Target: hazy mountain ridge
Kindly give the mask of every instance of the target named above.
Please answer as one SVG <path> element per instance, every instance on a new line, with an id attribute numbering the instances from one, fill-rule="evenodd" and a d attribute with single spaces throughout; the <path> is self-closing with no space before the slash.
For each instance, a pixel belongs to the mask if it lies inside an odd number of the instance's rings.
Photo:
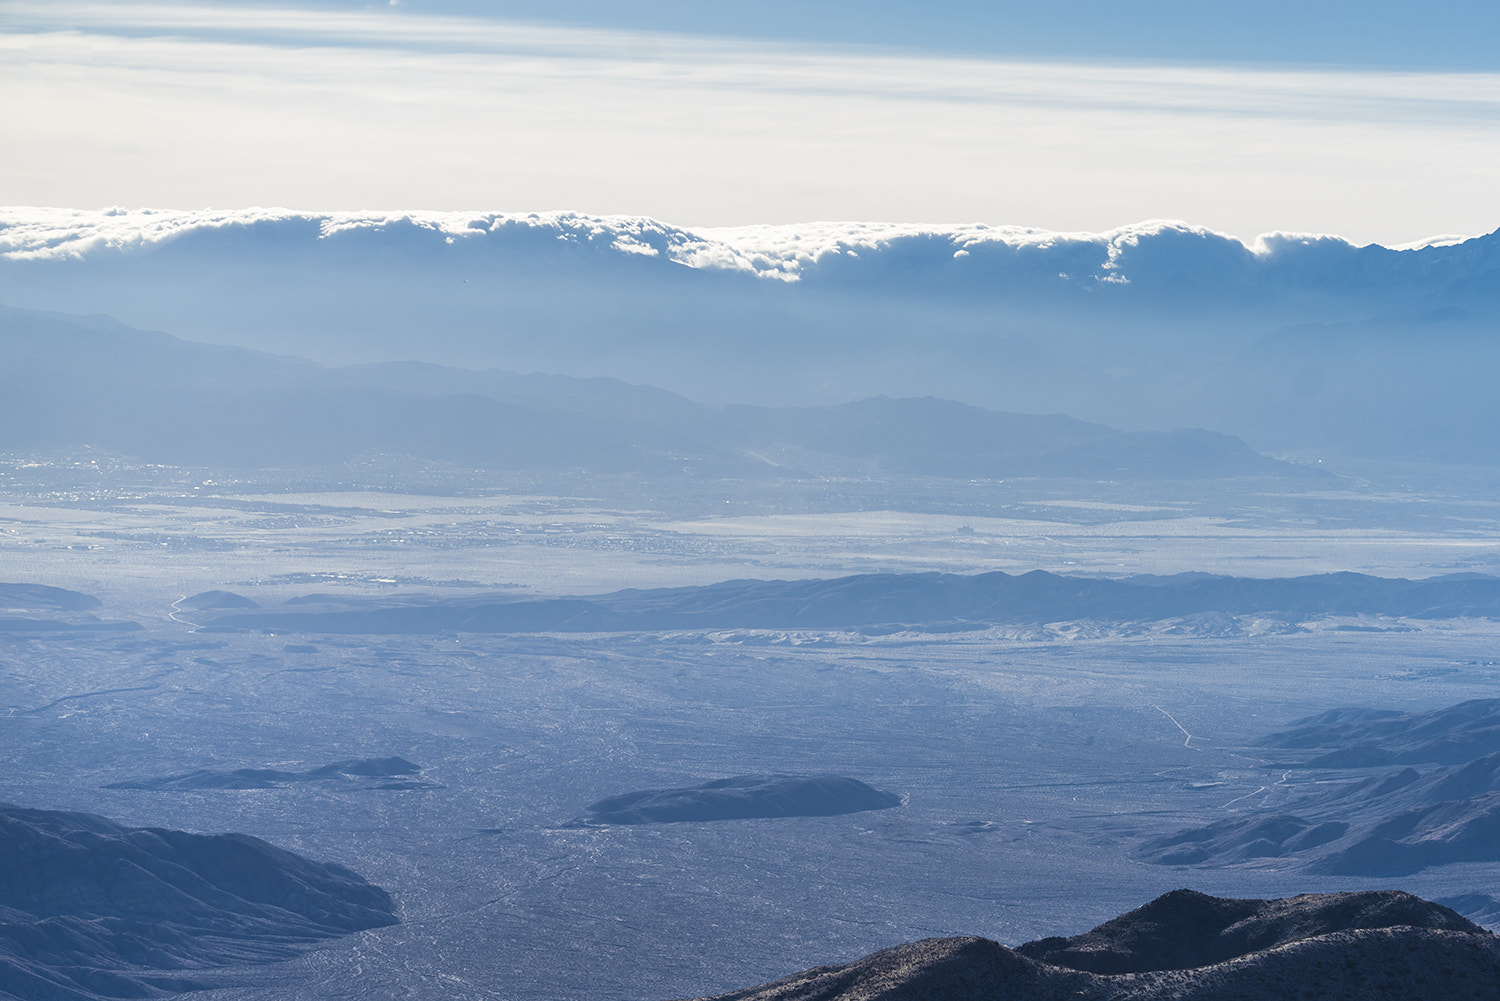
<path id="1" fill-rule="evenodd" d="M 1273 234 L 1248 242 L 1182 223 L 1148 222 L 1094 235 L 1007 228 L 851 223 L 693 231 L 638 217 L 494 213 L 72 212 L 13 208 L 0 212 L 0 301 L 31 308 L 107 313 L 135 326 L 339 363 L 409 359 L 419 338 L 423 362 L 619 378 L 710 399 L 767 405 L 821 405 L 876 395 L 935 396 L 1006 411 L 1058 413 L 1132 429 L 1193 426 L 1240 434 L 1258 449 L 1333 449 L 1369 456 L 1497 462 L 1490 386 L 1500 365 L 1494 331 L 1500 309 L 1500 235 L 1408 249 L 1357 247 L 1335 237 Z"/>
<path id="2" fill-rule="evenodd" d="M 1201 430 L 1132 434 L 1058 415 L 1006 414 L 937 399 L 871 399 L 835 407 L 785 409 L 702 406 L 664 391 L 610 380 L 458 370 L 414 363 L 329 369 L 307 361 L 135 332 L 108 321 L 0 308 L 0 448 L 19 451 L 90 445 L 169 464 L 251 467 L 335 464 L 375 451 L 480 468 L 533 471 L 585 469 L 595 472 L 744 477 L 807 476 L 835 470 L 847 474 L 978 477 L 1189 478 L 1243 475 L 1318 475 L 1315 471 L 1260 456 L 1238 439 Z"/>
<path id="3" fill-rule="evenodd" d="M 984 1001 L 1082 999 L 1086 1001 L 1253 998 L 1269 1001 L 1305 997 L 1334 1001 L 1477 999 L 1490 997 L 1500 968 L 1500 946 L 1494 936 L 1444 907 L 1395 891 L 1313 894 L 1277 900 L 1233 900 L 1179 889 L 1079 936 L 1038 940 L 1010 949 L 983 938 L 932 939 L 884 950 L 850 964 L 816 968 L 761 986 L 718 996 L 717 1001 Z"/>
<path id="4" fill-rule="evenodd" d="M 1464 574 L 1415 581 L 1344 573 L 1284 579 L 1236 578 L 1197 574 L 1139 580 L 1059 576 L 1039 570 L 1017 576 L 996 571 L 977 575 L 935 573 L 855 575 L 841 578 L 787 581 L 738 580 L 698 587 L 622 591 L 600 596 L 529 599 L 515 596 L 359 603 L 313 611 L 273 608 L 216 615 L 205 624 L 208 631 L 251 629 L 314 633 L 533 632 L 590 632 L 741 628 L 758 629 L 977 628 L 1000 623 L 1040 623 L 1086 619 L 1110 622 L 1152 621 L 1210 613 L 1275 615 L 1295 621 L 1331 615 L 1375 615 L 1444 618 L 1500 616 L 1500 579 Z"/>
<path id="5" fill-rule="evenodd" d="M 218 966 L 269 962 L 295 955 L 320 940 L 397 922 L 390 896 L 342 866 L 311 861 L 242 834 L 206 836 L 152 828 L 130 829 L 90 814 L 35 810 L 0 803 L 0 852 L 8 861 L 0 870 L 0 994 L 9 997 L 82 1001 L 102 997 L 139 997 L 201 988 L 193 971 Z"/>

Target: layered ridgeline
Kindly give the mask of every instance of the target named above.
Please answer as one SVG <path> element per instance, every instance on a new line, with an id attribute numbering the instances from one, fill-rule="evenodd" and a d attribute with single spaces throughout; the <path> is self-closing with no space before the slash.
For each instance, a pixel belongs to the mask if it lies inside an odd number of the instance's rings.
<path id="1" fill-rule="evenodd" d="M 1314 471 L 1259 455 L 1238 438 L 1210 431 L 1128 432 L 1063 416 L 1003 413 L 943 400 L 874 398 L 831 407 L 709 407 L 662 390 L 610 380 L 474 371 L 411 363 L 329 368 L 304 360 L 132 331 L 112 321 L 0 308 L 0 451 L 30 451 L 89 446 L 152 463 L 245 468 L 327 465 L 379 454 L 493 470 L 533 472 L 576 470 L 673 476 L 802 477 L 817 475 L 919 475 L 962 478 L 1069 477 L 1111 480 L 1245 476 L 1315 477 Z"/>
<path id="2" fill-rule="evenodd" d="M 415 359 L 454 365 L 620 378 L 711 399 L 761 404 L 825 404 L 876 395 L 936 396 L 1000 410 L 1053 413 L 1129 428 L 1201 427 L 1243 435 L 1258 450 L 1333 448 L 1369 455 L 1495 461 L 1500 455 L 1493 428 L 1500 403 L 1490 390 L 1500 361 L 1500 235 L 1412 248 L 1357 247 L 1334 237 L 1271 235 L 1249 242 L 1180 223 L 1147 223 L 1092 235 L 1009 228 L 831 223 L 693 231 L 642 218 L 544 214 L 71 211 L 9 208 L 0 212 L 0 302 L 22 307 L 108 314 L 135 327 L 340 363 Z"/>
<path id="3" fill-rule="evenodd" d="M 1183 1001 L 1240 998 L 1274 1001 L 1314 998 L 1324 1001 L 1476 1001 L 1493 998 L 1500 975 L 1500 940 L 1447 908 L 1398 891 L 1310 894 L 1280 900 L 1224 899 L 1179 889 L 1079 936 L 1047 938 L 1011 949 L 984 938 L 930 939 L 889 949 L 845 965 L 819 967 L 764 985 L 719 996 L 718 1001 L 1038 1001 Z"/>
<path id="4" fill-rule="evenodd" d="M 1330 710 L 1257 740 L 1248 753 L 1272 757 L 1268 765 L 1282 774 L 1279 794 L 1270 805 L 1256 810 L 1256 794 L 1239 798 L 1227 817 L 1144 842 L 1139 853 L 1144 860 L 1166 866 L 1294 866 L 1317 874 L 1393 877 L 1459 862 L 1500 862 L 1500 699 L 1480 699 L 1434 710 L 1406 713 L 1355 707 Z M 1484 914 L 1497 905 L 1487 898 L 1469 902 L 1465 909 Z"/>
<path id="5" fill-rule="evenodd" d="M 1187 625 L 1210 631 L 1233 630 L 1235 616 L 1261 616 L 1289 624 L 1332 616 L 1379 616 L 1430 619 L 1500 616 L 1500 578 L 1467 573 L 1417 580 L 1339 573 L 1290 578 L 1240 578 L 1197 573 L 1112 579 L 1056 575 L 1039 570 L 1016 576 L 998 571 L 974 575 L 937 573 L 860 575 L 814 580 L 736 580 L 706 586 L 624 591 L 585 597 L 529 598 L 489 595 L 447 599 L 423 598 L 361 599 L 316 595 L 258 609 L 198 613 L 197 622 L 208 631 L 255 629 L 292 633 L 589 632 L 724 629 L 772 629 L 953 630 L 1087 620 L 1118 623 L 1189 619 Z"/>
<path id="6" fill-rule="evenodd" d="M 147 997 L 210 986 L 203 972 L 211 968 L 271 962 L 298 954 L 321 940 L 397 923 L 391 897 L 342 866 L 311 861 L 252 837 L 232 834 L 207 836 L 154 828 L 127 828 L 91 814 L 26 809 L 0 803 L 0 989 L 0 997 L 57 1001 Z"/>

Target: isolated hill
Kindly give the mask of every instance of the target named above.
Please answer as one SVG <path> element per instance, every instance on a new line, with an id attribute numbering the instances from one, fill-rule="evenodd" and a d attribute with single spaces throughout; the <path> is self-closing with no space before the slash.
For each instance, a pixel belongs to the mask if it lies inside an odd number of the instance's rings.
<path id="1" fill-rule="evenodd" d="M 291 605 L 216 616 L 205 625 L 209 631 L 256 629 L 303 633 L 588 632 L 742 628 L 759 629 L 812 629 L 979 628 L 993 624 L 1069 621 L 1143 622 L 1213 613 L 1277 616 L 1294 621 L 1336 614 L 1366 614 L 1428 618 L 1500 615 L 1500 579 L 1461 575 L 1414 581 L 1341 573 L 1282 579 L 1237 578 L 1198 574 L 1113 580 L 1055 575 L 1041 571 L 1014 576 L 999 571 L 976 575 L 932 573 L 856 575 L 842 578 L 792 581 L 739 580 L 698 587 L 621 591 L 599 596 L 541 599 L 473 597 L 405 603 L 388 602 L 353 604 L 342 609 L 309 611 Z"/>
<path id="2" fill-rule="evenodd" d="M 199 988 L 193 972 L 212 967 L 270 962 L 293 956 L 322 939 L 397 923 L 391 900 L 385 892 L 339 865 L 310 861 L 255 838 L 233 834 L 206 836 L 153 828 L 130 829 L 89 814 L 35 810 L 0 804 L 0 969 L 0 996 L 53 1001 L 140 997 Z"/>
<path id="3" fill-rule="evenodd" d="M 0 584 L 0 633 L 69 632 L 117 632 L 142 630 L 142 625 L 134 621 L 101 619 L 93 612 L 103 606 L 97 597 L 80 592 L 34 583 L 11 582 Z"/>
<path id="4" fill-rule="evenodd" d="M 177 602 L 178 607 L 196 610 L 211 610 L 259 607 L 258 603 L 242 595 L 224 590 L 210 590 L 186 597 Z"/>
<path id="5" fill-rule="evenodd" d="M 935 399 L 871 399 L 834 407 L 780 409 L 702 406 L 661 390 L 609 380 L 457 370 L 413 363 L 330 369 L 302 360 L 191 342 L 127 329 L 108 321 L 0 308 L 0 449 L 23 451 L 87 445 L 166 464 L 248 467 L 332 465 L 377 452 L 484 469 L 758 477 L 839 474 L 974 477 L 1057 476 L 1103 479 L 1209 478 L 1231 476 L 1319 476 L 1312 470 L 1261 456 L 1237 438 L 1207 431 L 1126 432 L 1061 416 L 1002 413 Z"/>
<path id="6" fill-rule="evenodd" d="M 1279 900 L 1233 900 L 1179 889 L 1078 937 L 1045 939 L 1010 949 L 983 938 L 930 939 L 879 952 L 850 964 L 817 968 L 757 987 L 718 996 L 717 1001 L 1060 1001 L 1141 1001 L 1246 998 L 1277 1001 L 1314 997 L 1324 1001 L 1433 1000 L 1473 1001 L 1492 997 L 1500 966 L 1500 940 L 1446 908 L 1397 891 L 1305 895 Z"/>
<path id="7" fill-rule="evenodd" d="M 417 361 L 617 378 L 710 398 L 770 406 L 823 404 L 878 395 L 935 396 L 997 409 L 1056 413 L 1124 427 L 1200 427 L 1243 434 L 1258 449 L 1338 449 L 1378 457 L 1497 462 L 1492 385 L 1500 363 L 1493 327 L 1500 311 L 1500 235 L 1408 249 L 1357 247 L 1335 237 L 1275 233 L 1250 242 L 1182 223 L 1151 221 L 1093 235 L 967 225 L 834 223 L 692 231 L 641 217 L 593 217 L 571 213 L 300 213 L 281 210 L 103 213 L 16 208 L 0 210 L 0 300 L 22 307 L 105 313 L 135 326 L 270 351 L 304 353 L 333 364 Z"/>
<path id="8" fill-rule="evenodd" d="M 1334 710 L 1295 722 L 1290 728 L 1257 740 L 1255 746 L 1293 750 L 1327 750 L 1307 760 L 1306 766 L 1328 768 L 1431 763 L 1450 765 L 1463 763 L 1500 750 L 1500 699 L 1480 699 L 1432 711 L 1405 713 L 1354 708 Z M 1476 594 L 1488 587 L 1476 580 Z"/>
<path id="9" fill-rule="evenodd" d="M 873 788 L 857 779 L 832 775 L 801 776 L 781 775 L 750 775 L 717 780 L 692 787 L 637 791 L 608 797 L 587 806 L 591 823 L 622 824 L 661 823 L 806 816 L 827 816 L 891 808 L 901 804 L 901 796 Z"/>
<path id="10" fill-rule="evenodd" d="M 0 583 L 0 609 L 12 611 L 89 611 L 103 607 L 98 598 L 84 593 L 45 585 L 30 583 Z"/>

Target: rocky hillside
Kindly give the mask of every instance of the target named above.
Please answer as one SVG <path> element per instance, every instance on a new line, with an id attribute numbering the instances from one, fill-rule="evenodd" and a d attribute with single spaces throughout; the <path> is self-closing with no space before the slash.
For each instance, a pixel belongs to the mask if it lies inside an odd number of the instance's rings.
<path id="1" fill-rule="evenodd" d="M 816 968 L 765 985 L 723 995 L 713 1001 L 909 1001 L 1135 1001 L 1317 998 L 1321 1001 L 1465 1001 L 1494 998 L 1500 978 L 1500 940 L 1447 908 L 1397 891 L 1305 895 L 1279 900 L 1233 900 L 1179 889 L 1079 936 L 1047 938 L 1011 949 L 982 938 L 931 939 L 884 950 L 849 964 Z"/>

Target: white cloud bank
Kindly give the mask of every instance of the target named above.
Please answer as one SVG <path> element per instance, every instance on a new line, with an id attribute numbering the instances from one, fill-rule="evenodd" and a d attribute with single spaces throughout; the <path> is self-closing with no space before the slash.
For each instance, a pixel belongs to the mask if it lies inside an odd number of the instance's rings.
<path id="1" fill-rule="evenodd" d="M 322 251 L 326 262 L 377 248 L 383 266 L 400 270 L 443 259 L 456 267 L 491 254 L 534 256 L 553 249 L 585 270 L 610 258 L 652 258 L 662 263 L 789 282 L 835 267 L 847 279 L 885 286 L 893 275 L 917 287 L 930 280 L 955 282 L 971 291 L 1024 275 L 1087 285 L 1122 285 L 1137 280 L 1180 290 L 1203 278 L 1221 288 L 1253 280 L 1270 270 L 1285 272 L 1281 280 L 1329 291 L 1349 284 L 1411 282 L 1422 268 L 1401 252 L 1428 247 L 1427 261 L 1443 258 L 1449 281 L 1493 268 L 1495 238 L 1436 237 L 1399 247 L 1359 249 L 1341 236 L 1276 232 L 1245 241 L 1209 228 L 1171 220 L 1153 220 L 1093 233 L 963 224 L 848 222 L 685 228 L 644 216 L 595 216 L 572 212 L 510 213 L 462 212 L 306 212 L 284 209 L 187 210 L 114 208 L 97 210 L 0 206 L 0 263 L 101 265 L 107 267 L 191 240 L 197 249 L 189 257 L 229 255 L 257 266 L 300 268 Z"/>
<path id="2" fill-rule="evenodd" d="M 1065 230 L 1103 230 L 1133 219 L 1177 216 L 1241 235 L 1293 227 L 1394 244 L 1442 232 L 1487 232 L 1500 217 L 1491 164 L 1500 161 L 1500 76 L 1011 63 L 915 57 L 896 52 L 783 46 L 434 17 L 397 9 L 342 13 L 179 5 L 33 3 L 11 0 L 0 11 L 1 198 L 14 204 L 288 205 L 305 208 L 506 206 L 638 213 L 702 226 L 818 218 L 953 219 L 1032 223 Z"/>
<path id="3" fill-rule="evenodd" d="M 1132 246 L 1169 232 L 1229 242 L 1248 253 L 1264 256 L 1291 241 L 1318 241 L 1349 249 L 1349 243 L 1337 237 L 1266 234 L 1247 245 L 1203 227 L 1168 221 L 1148 221 L 1098 233 L 1066 233 L 1022 227 L 991 227 L 980 224 L 828 223 L 686 229 L 641 216 L 592 216 L 570 212 L 516 213 L 432 212 L 341 212 L 307 213 L 283 209 L 203 210 L 124 209 L 84 210 L 0 206 L 0 258 L 13 261 L 61 261 L 150 251 L 185 236 L 220 231 L 248 232 L 256 227 L 289 227 L 302 234 L 315 228 L 318 240 L 359 232 L 379 236 L 397 228 L 442 239 L 445 243 L 504 242 L 525 234 L 665 260 L 696 269 L 724 270 L 795 282 L 805 269 L 832 256 L 878 254 L 898 244 L 931 240 L 942 249 L 925 249 L 924 259 L 963 258 L 984 249 L 1060 249 L 1066 246 L 1092 249 L 1097 266 L 1106 270 Z M 396 238 L 385 243 L 393 253 L 421 254 L 410 239 Z M 306 238 L 290 237 L 286 247 L 306 248 Z"/>

